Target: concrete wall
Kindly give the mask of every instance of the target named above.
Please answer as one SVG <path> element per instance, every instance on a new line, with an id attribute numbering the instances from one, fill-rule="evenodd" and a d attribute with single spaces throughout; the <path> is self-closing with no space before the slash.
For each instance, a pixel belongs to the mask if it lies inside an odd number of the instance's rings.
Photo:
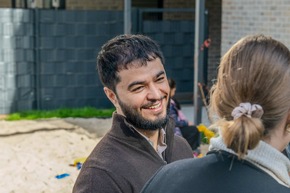
<path id="1" fill-rule="evenodd" d="M 221 51 L 223 55 L 237 40 L 246 35 L 261 33 L 272 36 L 277 39 L 283 42 L 286 46 L 290 47 L 290 1 L 288 0 L 243 0 L 244 1 L 236 0 L 223 0 L 222 7 L 222 47 Z"/>

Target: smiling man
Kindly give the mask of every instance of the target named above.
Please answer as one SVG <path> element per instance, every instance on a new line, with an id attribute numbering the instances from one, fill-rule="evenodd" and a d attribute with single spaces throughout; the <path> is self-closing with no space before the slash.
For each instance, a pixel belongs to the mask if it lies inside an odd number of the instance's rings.
<path id="1" fill-rule="evenodd" d="M 113 116 L 112 128 L 97 145 L 85 162 L 76 181 L 73 191 L 75 193 L 93 192 L 106 193 L 139 193 L 145 183 L 160 167 L 177 160 L 192 157 L 191 149 L 187 142 L 182 138 L 173 134 L 174 121 L 169 118 L 168 113 L 168 105 L 170 89 L 168 83 L 164 66 L 164 59 L 159 47 L 153 40 L 146 36 L 140 35 L 120 35 L 110 40 L 104 45 L 99 53 L 97 60 L 97 67 L 100 79 L 104 86 L 104 93 L 117 109 Z"/>

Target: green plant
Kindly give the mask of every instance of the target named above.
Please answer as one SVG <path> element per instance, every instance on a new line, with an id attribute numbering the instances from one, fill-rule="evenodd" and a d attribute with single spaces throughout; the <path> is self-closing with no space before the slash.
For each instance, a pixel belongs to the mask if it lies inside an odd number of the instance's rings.
<path id="1" fill-rule="evenodd" d="M 28 111 L 13 113 L 7 116 L 6 120 L 11 120 L 9 121 L 18 120 L 32 120 L 46 118 L 51 118 L 55 117 L 60 118 L 65 118 L 70 117 L 77 118 L 75 117 L 84 118 L 91 118 L 89 117 L 104 118 L 111 117 L 115 109 L 99 109 L 92 107 L 85 107 L 81 108 L 63 108 L 52 110 L 36 110 Z"/>

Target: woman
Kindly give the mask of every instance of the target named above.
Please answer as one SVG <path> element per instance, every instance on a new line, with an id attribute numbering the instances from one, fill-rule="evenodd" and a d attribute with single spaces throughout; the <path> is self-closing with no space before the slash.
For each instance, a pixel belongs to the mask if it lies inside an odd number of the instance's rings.
<path id="1" fill-rule="evenodd" d="M 215 125 L 220 129 L 220 136 L 211 140 L 210 151 L 205 157 L 198 159 L 187 159 L 175 162 L 162 168 L 147 184 L 143 189 L 143 193 L 158 192 L 174 193 L 178 192 L 187 193 L 201 193 L 205 192 L 236 193 L 286 193 L 290 193 L 290 161 L 282 152 L 290 142 L 290 52 L 282 43 L 264 35 L 255 35 L 243 38 L 234 45 L 223 57 L 220 64 L 217 81 L 211 91 L 211 111 L 220 118 Z"/>

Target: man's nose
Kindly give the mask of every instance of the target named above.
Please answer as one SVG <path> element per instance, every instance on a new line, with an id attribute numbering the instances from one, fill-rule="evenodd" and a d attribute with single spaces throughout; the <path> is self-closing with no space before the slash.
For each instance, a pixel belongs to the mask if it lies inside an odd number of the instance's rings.
<path id="1" fill-rule="evenodd" d="M 159 100 L 162 96 L 160 89 L 158 86 L 152 85 L 154 86 L 150 86 L 149 89 L 148 94 L 147 96 L 149 100 Z"/>

